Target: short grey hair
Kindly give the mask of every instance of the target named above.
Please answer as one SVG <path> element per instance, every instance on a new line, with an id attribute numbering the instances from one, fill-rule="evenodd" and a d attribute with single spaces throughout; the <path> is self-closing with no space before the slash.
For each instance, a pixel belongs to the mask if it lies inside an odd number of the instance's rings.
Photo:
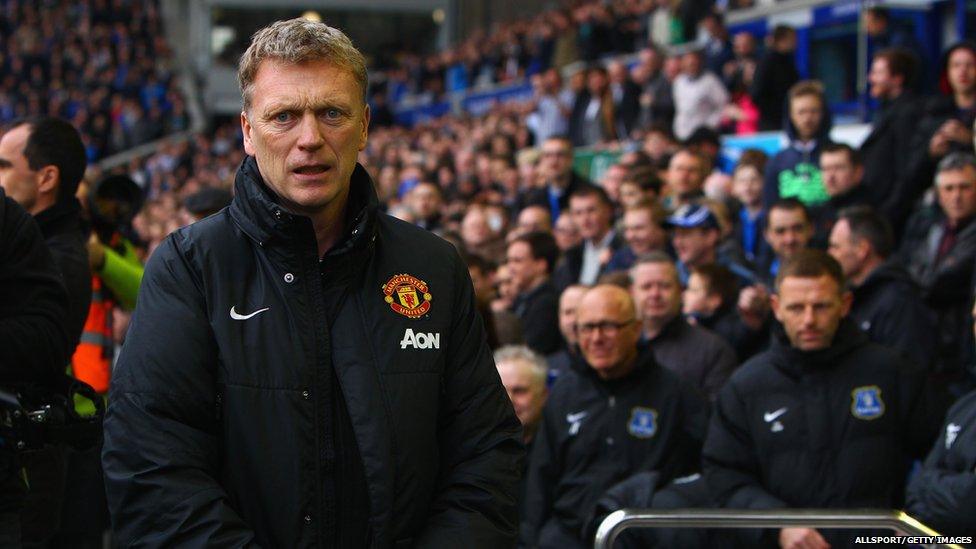
<path id="1" fill-rule="evenodd" d="M 964 152 L 952 152 L 939 161 L 936 170 L 936 184 L 938 184 L 939 174 L 945 172 L 965 170 L 967 167 L 972 169 L 976 174 L 976 157 L 972 154 Z"/>
<path id="2" fill-rule="evenodd" d="M 495 351 L 494 356 L 495 363 L 498 364 L 505 362 L 519 362 L 528 366 L 530 375 L 533 381 L 541 385 L 545 384 L 548 372 L 548 365 L 546 361 L 542 356 L 523 345 L 508 345 L 502 347 Z"/>
<path id="3" fill-rule="evenodd" d="M 252 37 L 251 43 L 240 59 L 238 73 L 238 80 L 242 96 L 244 111 L 250 107 L 253 83 L 261 63 L 266 60 L 271 59 L 293 64 L 319 60 L 326 61 L 351 72 L 360 86 L 363 98 L 365 102 L 368 85 L 368 79 L 365 58 L 348 37 L 341 31 L 324 23 L 311 21 L 302 17 L 283 21 L 278 21 L 256 32 Z"/>

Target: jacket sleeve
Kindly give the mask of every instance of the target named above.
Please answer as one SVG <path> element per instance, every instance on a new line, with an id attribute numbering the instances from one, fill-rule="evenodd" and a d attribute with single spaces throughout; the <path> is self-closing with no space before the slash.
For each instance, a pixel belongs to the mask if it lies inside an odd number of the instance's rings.
<path id="1" fill-rule="evenodd" d="M 48 380 L 63 372 L 68 362 L 67 294 L 56 266 L 36 223 L 20 206 L 0 192 L 0 379 L 7 382 L 31 382 Z"/>
<path id="2" fill-rule="evenodd" d="M 976 515 L 972 512 L 976 507 L 976 470 L 954 470 L 946 466 L 946 459 L 945 429 L 940 436 L 920 469 L 908 484 L 906 508 L 909 514 L 946 535 L 976 534 Z M 976 400 L 970 399 L 973 404 Z"/>
<path id="3" fill-rule="evenodd" d="M 734 383 L 730 381 L 720 393 L 712 416 L 703 451 L 703 469 L 707 484 L 713 496 L 723 507 L 743 509 L 766 509 L 787 508 L 787 504 L 767 491 L 761 484 L 761 465 L 745 419 L 745 407 Z"/>
<path id="4" fill-rule="evenodd" d="M 492 548 L 514 545 L 517 521 L 516 503 L 524 452 L 521 436 L 522 431 L 510 401 L 499 379 L 486 339 L 482 320 L 476 309 L 472 284 L 467 271 L 455 254 L 456 286 L 454 300 L 454 316 L 443 375 L 439 423 L 440 471 L 437 489 L 424 530 L 416 543 L 421 547 L 455 547 L 462 541 L 467 548 Z"/>
<path id="5" fill-rule="evenodd" d="M 718 335 L 714 336 L 713 351 L 710 361 L 712 365 L 706 376 L 702 389 L 709 400 L 714 400 L 719 392 L 726 383 L 738 365 L 738 360 L 734 349 Z"/>
<path id="6" fill-rule="evenodd" d="M 144 271 L 143 266 L 135 255 L 130 244 L 127 243 L 126 255 L 121 255 L 110 247 L 104 245 L 105 253 L 105 260 L 99 274 L 121 304 L 123 308 L 129 311 L 134 309 L 137 296 Z"/>
<path id="7" fill-rule="evenodd" d="M 219 467 L 219 428 L 215 378 L 217 351 L 206 313 L 201 281 L 194 276 L 176 240 L 180 233 L 173 234 L 157 249 L 147 266 L 143 288 L 114 374 L 104 428 L 103 462 L 107 496 L 115 535 L 120 546 L 155 547 L 190 546 L 253 546 L 253 533 L 228 503 L 227 496 L 217 479 Z"/>
<path id="8" fill-rule="evenodd" d="M 552 488 L 556 485 L 557 475 L 561 469 L 556 448 L 557 443 L 553 426 L 553 418 L 556 413 L 552 398 L 550 398 L 543 410 L 543 416 L 534 438 L 526 476 L 525 500 L 522 505 L 523 512 L 521 516 L 519 546 L 529 548 L 536 546 L 540 530 L 548 519 L 552 509 L 553 501 Z"/>

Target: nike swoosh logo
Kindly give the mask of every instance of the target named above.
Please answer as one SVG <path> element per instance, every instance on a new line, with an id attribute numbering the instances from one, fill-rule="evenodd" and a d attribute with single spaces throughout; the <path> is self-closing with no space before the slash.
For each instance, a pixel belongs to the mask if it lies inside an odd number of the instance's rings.
<path id="1" fill-rule="evenodd" d="M 266 307 L 253 312 L 249 314 L 244 315 L 237 313 L 234 306 L 230 310 L 230 317 L 235 320 L 246 320 L 251 318 L 257 315 L 270 309 L 270 307 Z"/>
<path id="2" fill-rule="evenodd" d="M 763 417 L 764 421 L 768 423 L 773 421 L 787 412 L 788 408 L 784 407 L 772 412 L 766 412 Z"/>
<path id="3" fill-rule="evenodd" d="M 580 421 L 585 418 L 588 414 L 588 412 L 585 411 L 572 414 L 567 414 L 566 418 L 568 423 L 576 423 Z"/>

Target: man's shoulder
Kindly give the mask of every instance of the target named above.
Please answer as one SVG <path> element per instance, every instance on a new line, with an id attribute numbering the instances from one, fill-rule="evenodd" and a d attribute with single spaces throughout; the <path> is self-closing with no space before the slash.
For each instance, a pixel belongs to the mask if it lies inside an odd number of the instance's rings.
<path id="1" fill-rule="evenodd" d="M 406 222 L 389 215 L 381 213 L 377 215 L 378 238 L 382 241 L 386 253 L 413 255 L 436 253 L 437 258 L 442 260 L 446 257 L 455 257 L 458 253 L 452 244 L 428 230 Z"/>
<path id="2" fill-rule="evenodd" d="M 694 324 L 686 323 L 681 333 L 679 341 L 684 345 L 704 351 L 725 350 L 726 348 L 731 351 L 731 346 L 719 335 L 713 331 L 700 325 Z"/>
<path id="3" fill-rule="evenodd" d="M 753 356 L 736 369 L 729 379 L 728 384 L 743 392 L 759 391 L 768 386 L 783 375 L 775 366 L 775 355 L 773 351 L 767 350 Z"/>

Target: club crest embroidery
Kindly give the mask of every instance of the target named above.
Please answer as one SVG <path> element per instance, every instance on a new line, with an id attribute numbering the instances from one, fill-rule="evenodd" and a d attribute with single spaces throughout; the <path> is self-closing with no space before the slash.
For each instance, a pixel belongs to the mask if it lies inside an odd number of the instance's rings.
<path id="1" fill-rule="evenodd" d="M 650 438 L 654 436 L 657 430 L 657 418 L 658 414 L 656 410 L 640 407 L 633 408 L 630 420 L 628 424 L 628 432 L 633 436 L 639 438 Z"/>
<path id="2" fill-rule="evenodd" d="M 881 396 L 881 389 L 877 386 L 866 386 L 857 388 L 852 391 L 852 399 L 851 412 L 854 417 L 865 420 L 872 420 L 882 416 L 885 410 L 885 406 Z"/>
<path id="3" fill-rule="evenodd" d="M 409 274 L 399 274 L 394 276 L 382 286 L 385 302 L 389 304 L 393 311 L 409 318 L 418 318 L 430 311 L 432 296 L 425 282 Z"/>

